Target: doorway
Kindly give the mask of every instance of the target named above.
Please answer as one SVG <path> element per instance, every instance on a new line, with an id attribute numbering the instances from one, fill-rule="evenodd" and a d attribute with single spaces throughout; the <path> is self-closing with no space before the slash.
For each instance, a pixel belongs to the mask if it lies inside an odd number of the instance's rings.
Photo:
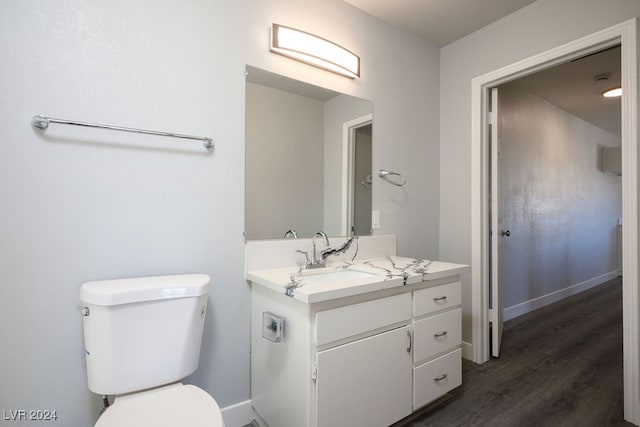
<path id="1" fill-rule="evenodd" d="M 623 282 L 624 366 L 624 383 L 625 419 L 640 425 L 640 378 L 638 364 L 638 308 L 638 185 L 637 178 L 638 174 L 637 71 L 637 24 L 635 19 L 617 25 L 527 59 L 472 79 L 472 174 L 473 178 L 472 219 L 472 337 L 473 341 L 472 360 L 480 364 L 489 359 L 489 335 L 488 331 L 489 307 L 489 253 L 490 231 L 488 225 L 488 186 L 487 125 L 483 118 L 488 115 L 488 89 L 561 63 L 620 44 L 622 61 L 622 85 L 625 89 L 625 95 L 622 100 L 622 215 L 625 226 L 622 255 L 625 278 Z"/>
<path id="2" fill-rule="evenodd" d="M 354 133 L 353 166 L 353 192 L 352 209 L 353 215 L 351 229 L 352 235 L 369 235 L 372 233 L 371 220 L 372 198 L 372 123 L 357 128 Z"/>
<path id="3" fill-rule="evenodd" d="M 372 113 L 343 123 L 343 166 L 342 170 L 343 180 L 343 202 L 345 215 L 343 223 L 343 235 L 347 236 L 354 235 L 371 235 L 372 183 L 372 132 L 373 128 Z"/>
<path id="4" fill-rule="evenodd" d="M 492 241 L 496 242 L 491 251 L 492 306 L 506 321 L 611 280 L 619 275 L 617 242 L 622 213 L 621 190 L 621 177 L 603 166 L 601 159 L 603 153 L 619 153 L 621 133 L 620 98 L 605 98 L 602 93 L 614 86 L 620 87 L 620 46 L 616 46 L 504 84 L 492 90 L 492 110 L 498 110 L 495 125 L 490 126 L 492 137 L 495 129 L 499 142 L 495 150 L 491 147 L 492 181 L 495 175 L 500 185 L 492 186 L 490 199 L 499 191 L 499 205 L 492 209 Z M 496 335 L 492 330 L 492 356 L 498 356 Z M 494 286 L 502 298 L 494 298 Z"/>

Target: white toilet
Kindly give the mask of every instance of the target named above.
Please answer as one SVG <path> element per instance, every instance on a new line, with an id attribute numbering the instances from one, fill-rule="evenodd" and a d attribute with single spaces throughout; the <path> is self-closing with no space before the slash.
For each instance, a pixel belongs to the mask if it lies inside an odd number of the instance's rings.
<path id="1" fill-rule="evenodd" d="M 117 395 L 114 401 L 97 421 L 96 427 L 152 426 L 157 427 L 224 427 L 221 410 L 215 400 L 203 390 L 192 385 L 183 385 L 179 381 L 194 372 L 198 365 L 210 278 L 202 274 L 191 274 L 90 282 L 82 284 L 80 295 L 83 306 L 83 319 L 88 385 L 92 392 L 103 395 Z"/>

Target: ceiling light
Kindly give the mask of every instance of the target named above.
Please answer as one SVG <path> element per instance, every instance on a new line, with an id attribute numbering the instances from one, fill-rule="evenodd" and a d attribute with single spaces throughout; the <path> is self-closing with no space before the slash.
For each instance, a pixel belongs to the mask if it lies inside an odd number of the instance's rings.
<path id="1" fill-rule="evenodd" d="M 271 34 L 270 49 L 271 51 L 308 64 L 351 78 L 355 78 L 360 76 L 360 58 L 356 55 L 348 50 L 330 41 L 306 32 L 277 24 L 273 23 L 271 30 Z"/>
<path id="2" fill-rule="evenodd" d="M 618 87 L 614 87 L 607 90 L 602 93 L 602 96 L 607 98 L 616 97 L 620 97 L 622 94 L 622 90 L 620 86 L 616 86 Z"/>

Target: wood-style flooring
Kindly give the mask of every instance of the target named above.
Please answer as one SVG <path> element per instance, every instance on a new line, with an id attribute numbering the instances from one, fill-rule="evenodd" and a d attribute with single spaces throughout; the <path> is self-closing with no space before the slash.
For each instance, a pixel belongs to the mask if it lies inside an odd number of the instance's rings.
<path id="1" fill-rule="evenodd" d="M 463 360 L 463 385 L 438 402 L 398 423 L 393 427 L 470 426 L 514 427 L 519 426 L 632 426 L 623 420 L 622 299 L 621 278 L 618 278 L 569 298 L 505 322 L 501 357 L 479 365 Z"/>

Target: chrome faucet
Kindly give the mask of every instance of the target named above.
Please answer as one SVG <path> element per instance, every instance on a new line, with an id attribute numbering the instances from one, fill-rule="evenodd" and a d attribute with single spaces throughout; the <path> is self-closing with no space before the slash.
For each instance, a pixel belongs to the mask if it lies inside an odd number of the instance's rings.
<path id="1" fill-rule="evenodd" d="M 358 236 L 351 236 L 340 246 L 336 248 L 329 247 L 329 240 L 324 232 L 320 231 L 313 236 L 312 240 L 313 250 L 312 248 L 311 262 L 309 262 L 307 251 L 297 250 L 296 253 L 301 253 L 305 255 L 305 265 L 300 267 L 300 271 L 304 268 L 309 269 L 325 267 L 326 262 L 326 258 L 332 255 L 338 255 L 347 251 L 355 240 L 357 243 Z M 322 238 L 327 247 L 318 254 L 316 242 L 317 237 Z"/>
<path id="2" fill-rule="evenodd" d="M 323 239 L 326 246 L 329 247 L 330 243 L 328 238 L 324 232 L 320 231 L 315 233 L 312 240 L 313 248 L 311 259 L 311 263 L 306 267 L 311 268 L 320 268 L 325 266 L 325 257 L 318 258 L 316 243 L 316 237 L 320 237 Z"/>

